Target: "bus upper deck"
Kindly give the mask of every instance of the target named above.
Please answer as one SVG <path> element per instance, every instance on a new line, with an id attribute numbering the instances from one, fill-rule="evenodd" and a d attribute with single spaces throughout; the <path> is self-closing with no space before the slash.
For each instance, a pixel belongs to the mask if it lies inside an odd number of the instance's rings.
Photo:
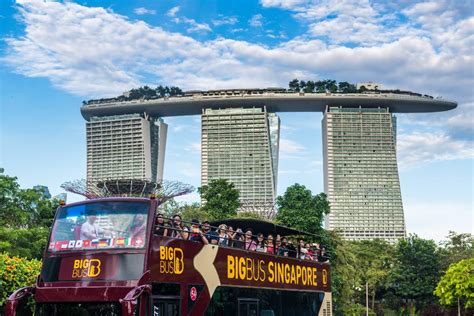
<path id="1" fill-rule="evenodd" d="M 56 214 L 48 246 L 45 252 L 42 270 L 35 286 L 18 290 L 7 300 L 6 315 L 21 315 L 30 312 L 26 304 L 28 297 L 34 297 L 36 315 L 223 315 L 331 315 L 331 303 L 330 267 L 328 263 L 300 259 L 194 241 L 168 236 L 157 235 L 156 216 L 157 202 L 153 199 L 123 198 L 109 198 L 82 202 L 60 207 Z"/>

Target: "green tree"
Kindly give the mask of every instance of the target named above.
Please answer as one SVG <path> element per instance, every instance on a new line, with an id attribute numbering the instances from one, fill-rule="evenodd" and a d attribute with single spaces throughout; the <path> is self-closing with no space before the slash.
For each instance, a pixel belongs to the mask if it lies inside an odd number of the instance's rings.
<path id="1" fill-rule="evenodd" d="M 368 284 L 369 291 L 371 298 L 371 309 L 375 311 L 375 304 L 376 294 L 384 291 L 387 283 L 388 276 L 392 267 L 395 251 L 394 247 L 387 242 L 381 239 L 374 239 L 372 240 L 366 240 L 352 243 L 352 248 L 357 259 L 357 268 L 359 280 L 359 285 L 365 289 L 365 284 Z M 365 294 L 363 302 L 365 303 Z"/>
<path id="2" fill-rule="evenodd" d="M 317 81 L 316 83 L 315 81 L 316 92 L 318 93 L 322 93 L 326 92 L 326 90 L 325 81 Z"/>
<path id="3" fill-rule="evenodd" d="M 289 89 L 292 91 L 297 92 L 301 91 L 298 89 L 300 89 L 299 80 L 295 78 L 296 79 L 291 80 L 289 83 Z"/>
<path id="4" fill-rule="evenodd" d="M 304 90 L 303 88 L 303 92 L 307 93 L 311 93 L 314 92 L 316 85 L 315 87 L 315 82 L 310 80 L 311 81 L 307 81 Z"/>
<path id="5" fill-rule="evenodd" d="M 196 219 L 202 222 L 203 221 L 207 219 L 209 219 L 209 214 L 202 208 L 201 207 L 199 203 L 194 203 L 190 204 L 186 204 L 182 205 L 177 208 L 178 213 L 182 216 L 183 220 L 190 221 L 194 219 Z"/>
<path id="6" fill-rule="evenodd" d="M 420 308 L 434 301 L 433 293 L 439 278 L 439 259 L 436 252 L 437 248 L 435 243 L 431 240 L 427 240 L 420 238 L 416 235 L 410 235 L 408 238 L 399 240 L 396 246 L 394 265 L 390 272 L 389 278 L 390 288 L 397 297 L 409 301 L 409 307 L 412 313 L 414 313 L 415 307 Z"/>
<path id="7" fill-rule="evenodd" d="M 304 91 L 307 85 L 306 81 L 302 80 L 301 80 L 299 84 L 299 88 L 298 91 Z"/>
<path id="8" fill-rule="evenodd" d="M 251 211 L 242 211 L 237 214 L 236 214 L 235 218 L 256 219 L 259 220 L 266 220 L 264 217 L 257 212 Z"/>
<path id="9" fill-rule="evenodd" d="M 312 192 L 303 185 L 297 183 L 287 188 L 287 189 L 283 196 L 278 196 L 277 203 L 278 212 L 276 218 L 277 222 L 282 223 L 283 225 L 298 229 L 307 232 L 315 234 L 320 234 L 322 230 L 322 223 L 323 217 L 329 213 L 329 203 L 325 194 L 321 193 L 317 195 L 312 195 Z"/>
<path id="10" fill-rule="evenodd" d="M 350 243 L 342 239 L 340 235 L 334 231 L 323 231 L 322 236 L 321 244 L 327 247 L 330 258 L 331 266 L 331 286 L 333 298 L 334 315 L 360 315 L 361 305 L 355 302 L 356 290 L 359 287 L 357 258 Z"/>
<path id="11" fill-rule="evenodd" d="M 440 243 L 441 247 L 439 251 L 441 264 L 441 270 L 446 271 L 451 264 L 456 263 L 464 259 L 474 258 L 474 238 L 472 234 L 466 233 L 457 233 L 453 231 L 450 231 L 447 237 L 448 239 Z"/>
<path id="12" fill-rule="evenodd" d="M 215 179 L 208 182 L 210 183 L 197 189 L 201 197 L 206 202 L 202 208 L 209 216 L 209 220 L 217 220 L 224 219 L 235 216 L 240 205 L 239 198 L 239 191 L 235 188 L 234 184 L 225 179 Z"/>
<path id="13" fill-rule="evenodd" d="M 447 271 L 442 277 L 437 286 L 434 294 L 439 297 L 441 305 L 452 305 L 458 302 L 458 309 L 462 304 L 466 308 L 474 307 L 474 258 L 461 260 L 457 263 L 451 265 Z"/>
<path id="14" fill-rule="evenodd" d="M 46 245 L 47 238 L 56 208 L 58 207 L 59 201 L 47 199 L 43 193 L 34 189 L 21 189 L 15 176 L 14 178 L 0 173 L 0 252 L 7 252 L 14 255 L 23 256 L 29 258 L 41 258 L 43 250 Z"/>

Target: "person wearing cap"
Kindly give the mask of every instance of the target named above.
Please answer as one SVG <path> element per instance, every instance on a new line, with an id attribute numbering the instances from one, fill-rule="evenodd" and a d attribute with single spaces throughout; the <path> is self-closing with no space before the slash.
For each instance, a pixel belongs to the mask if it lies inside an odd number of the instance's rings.
<path id="1" fill-rule="evenodd" d="M 201 230 L 199 221 L 197 219 L 193 219 L 191 222 L 191 232 L 189 238 L 189 240 L 199 242 L 201 242 L 205 244 L 209 244 L 209 242 L 205 235 Z"/>

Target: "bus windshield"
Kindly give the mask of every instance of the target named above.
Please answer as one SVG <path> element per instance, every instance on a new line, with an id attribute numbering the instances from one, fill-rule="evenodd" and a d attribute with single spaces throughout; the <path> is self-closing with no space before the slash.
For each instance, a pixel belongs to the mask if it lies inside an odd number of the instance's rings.
<path id="1" fill-rule="evenodd" d="M 146 240 L 146 228 L 149 208 L 150 204 L 145 202 L 113 201 L 89 203 L 61 208 L 54 223 L 48 250 L 52 252 L 78 250 L 112 249 L 129 248 L 144 248 Z"/>

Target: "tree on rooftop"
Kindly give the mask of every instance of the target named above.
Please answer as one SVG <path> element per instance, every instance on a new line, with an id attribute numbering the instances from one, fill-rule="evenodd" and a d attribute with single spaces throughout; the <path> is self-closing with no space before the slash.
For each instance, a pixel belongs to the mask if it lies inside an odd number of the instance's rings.
<path id="1" fill-rule="evenodd" d="M 315 88 L 315 82 L 310 80 L 306 82 L 306 85 L 304 89 L 303 88 L 303 92 L 307 93 L 311 93 L 314 92 Z"/>
<path id="2" fill-rule="evenodd" d="M 290 90 L 295 92 L 299 92 L 300 87 L 299 80 L 295 78 L 296 79 L 291 80 L 289 83 L 289 88 Z"/>

